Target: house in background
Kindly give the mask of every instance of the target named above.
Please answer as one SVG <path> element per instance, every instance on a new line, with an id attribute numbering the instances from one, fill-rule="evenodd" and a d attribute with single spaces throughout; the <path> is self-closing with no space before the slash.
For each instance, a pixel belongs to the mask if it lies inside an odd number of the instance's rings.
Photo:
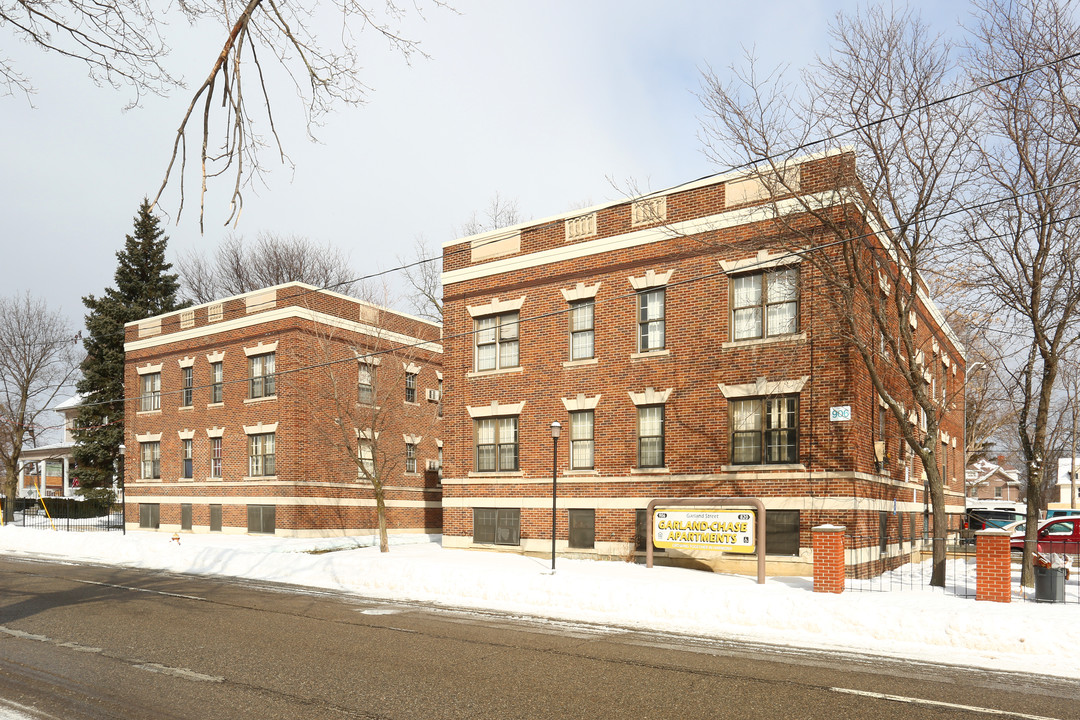
<path id="1" fill-rule="evenodd" d="M 441 449 L 441 326 L 303 283 L 288 283 L 128 324 L 125 345 L 125 385 L 129 390 L 125 432 L 126 524 L 130 527 L 171 531 L 258 533 L 311 537 L 373 533 L 378 526 L 373 476 L 383 484 L 389 532 L 439 532 L 441 525 L 441 490 L 437 471 Z"/>
<path id="2" fill-rule="evenodd" d="M 769 573 L 812 574 L 811 528 L 827 522 L 848 527 L 849 546 L 898 565 L 927 537 L 928 503 L 920 460 L 907 450 L 894 417 L 880 402 L 861 359 L 837 337 L 828 288 L 812 262 L 759 241 L 772 227 L 767 187 L 745 174 L 709 178 L 644 198 L 615 202 L 444 243 L 443 262 L 447 448 L 443 482 L 443 546 L 544 554 L 552 550 L 552 476 L 558 483 L 555 542 L 559 553 L 597 557 L 628 557 L 644 549 L 646 505 L 655 498 L 758 497 L 765 504 Z M 942 410 L 941 445 L 950 526 L 959 529 L 964 509 L 963 348 L 926 295 L 911 319 L 926 380 Z M 800 192 L 827 195 L 844 155 L 806 157 L 797 169 Z M 736 569 L 746 560 L 727 554 L 713 566 Z M 561 439 L 552 439 L 552 422 L 561 423 Z M 913 411 L 906 422 L 923 422 Z"/>
<path id="3" fill-rule="evenodd" d="M 1073 458 L 1065 457 L 1058 460 L 1057 482 L 1049 494 L 1049 508 L 1059 508 L 1063 509 L 1080 507 L 1080 477 L 1078 477 L 1075 485 L 1072 481 L 1072 475 L 1074 463 Z M 1080 458 L 1075 458 L 1076 475 L 1080 475 Z"/>
<path id="4" fill-rule="evenodd" d="M 21 455 L 22 464 L 19 475 L 19 496 L 24 497 L 72 497 L 78 484 L 74 471 L 75 465 L 71 455 L 74 444 L 73 430 L 82 396 L 76 395 L 51 409 L 64 417 L 63 438 L 61 442 L 23 449 Z"/>
<path id="5" fill-rule="evenodd" d="M 967 466 L 965 473 L 965 482 L 968 498 L 982 500 L 1000 500 L 1010 502 L 1020 502 L 1022 488 L 1017 470 L 1005 464 L 1004 456 L 999 456 L 995 462 L 986 459 L 982 459 Z"/>

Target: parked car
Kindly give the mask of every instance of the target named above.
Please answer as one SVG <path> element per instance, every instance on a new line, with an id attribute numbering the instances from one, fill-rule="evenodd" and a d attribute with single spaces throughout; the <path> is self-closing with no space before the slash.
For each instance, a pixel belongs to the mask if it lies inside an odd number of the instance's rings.
<path id="1" fill-rule="evenodd" d="M 1062 553 L 1072 555 L 1080 553 L 1080 515 L 1045 519 L 1040 522 L 1036 538 L 1038 553 Z M 1014 551 L 1022 551 L 1024 546 L 1024 531 L 1018 531 L 1012 535 L 1010 541 L 1010 548 Z"/>
<path id="2" fill-rule="evenodd" d="M 971 531 L 1003 529 L 1007 525 L 1027 519 L 1023 513 L 1012 511 L 992 509 L 974 508 L 967 510 L 965 528 Z"/>
<path id="3" fill-rule="evenodd" d="M 1047 511 L 1046 516 L 1047 519 L 1076 515 L 1080 515 L 1080 509 L 1062 509 L 1051 509 Z"/>

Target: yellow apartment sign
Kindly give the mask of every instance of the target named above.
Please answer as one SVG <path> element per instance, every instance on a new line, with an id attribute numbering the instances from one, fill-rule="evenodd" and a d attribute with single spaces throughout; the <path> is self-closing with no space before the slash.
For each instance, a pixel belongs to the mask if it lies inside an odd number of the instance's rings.
<path id="1" fill-rule="evenodd" d="M 740 553 L 753 553 L 755 549 L 755 513 L 745 510 L 710 510 L 687 508 L 657 508 L 653 517 L 653 542 L 656 547 L 665 548 L 707 550 Z"/>

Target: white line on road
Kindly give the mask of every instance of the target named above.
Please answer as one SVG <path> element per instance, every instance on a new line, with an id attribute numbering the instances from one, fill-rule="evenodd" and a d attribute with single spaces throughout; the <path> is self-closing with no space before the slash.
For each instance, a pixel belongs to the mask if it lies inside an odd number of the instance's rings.
<path id="1" fill-rule="evenodd" d="M 57 640 L 49 637 L 9 628 L 5 626 L 0 626 L 0 631 L 13 637 L 47 643 L 81 652 L 96 653 L 102 652 L 101 648 L 83 646 L 77 643 Z"/>
<path id="2" fill-rule="evenodd" d="M 1026 720 L 1060 720 L 1059 718 L 1055 718 L 997 709 L 965 705 L 932 700 L 850 689 L 845 688 L 831 687 L 830 691 L 847 694 L 923 706 L 947 708 L 957 710 L 963 710 L 976 713 L 1019 718 Z"/>
<path id="3" fill-rule="evenodd" d="M 56 720 L 55 716 L 45 713 L 41 710 L 12 701 L 0 698 L 0 720 Z"/>
<path id="4" fill-rule="evenodd" d="M 155 590 L 94 581 L 75 579 L 68 579 L 73 582 L 101 586 L 140 592 L 155 594 L 172 597 L 200 601 L 206 601 L 206 598 Z"/>
<path id="5" fill-rule="evenodd" d="M 175 668 L 153 663 L 144 663 L 135 665 L 136 668 L 152 672 L 169 675 L 185 679 L 219 683 L 224 682 L 224 677 L 218 676 L 207 675 L 184 668 Z"/>

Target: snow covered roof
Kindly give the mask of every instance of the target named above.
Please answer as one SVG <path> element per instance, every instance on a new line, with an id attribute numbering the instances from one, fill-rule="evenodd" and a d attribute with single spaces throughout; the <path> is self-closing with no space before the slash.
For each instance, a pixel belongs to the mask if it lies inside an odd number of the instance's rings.
<path id="1" fill-rule="evenodd" d="M 982 459 L 967 466 L 965 473 L 965 480 L 970 485 L 979 484 L 989 480 L 996 475 L 1001 475 L 999 479 L 1008 484 L 1019 484 L 1018 472 L 1012 468 L 997 464 L 985 459 Z"/>
<path id="2" fill-rule="evenodd" d="M 76 393 L 75 395 L 50 409 L 57 411 L 61 411 L 77 407 L 82 403 L 84 396 L 80 393 Z"/>

